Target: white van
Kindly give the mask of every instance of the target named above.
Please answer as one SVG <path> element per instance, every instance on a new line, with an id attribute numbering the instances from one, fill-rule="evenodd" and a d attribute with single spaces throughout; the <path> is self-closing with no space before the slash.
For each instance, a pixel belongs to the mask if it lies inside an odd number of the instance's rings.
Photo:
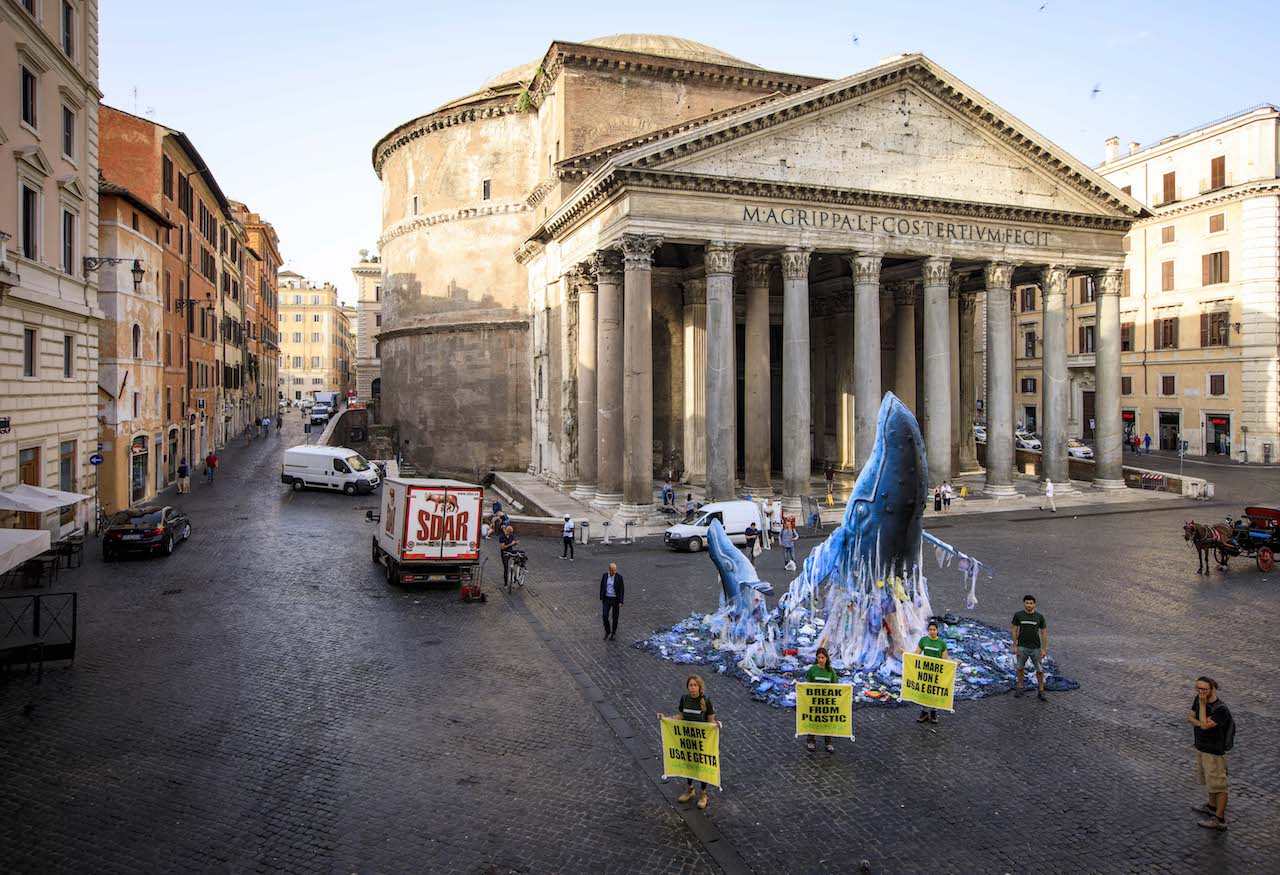
<path id="1" fill-rule="evenodd" d="M 312 446 L 303 445 L 286 450 L 282 466 L 281 481 L 298 492 L 307 487 L 336 490 L 351 494 L 372 492 L 379 486 L 380 480 L 377 468 L 355 451 L 344 447 Z"/>
<path id="2" fill-rule="evenodd" d="M 699 552 L 707 542 L 707 531 L 712 519 L 719 519 L 730 539 L 735 544 L 742 545 L 746 543 L 745 531 L 753 521 L 760 532 L 767 532 L 767 523 L 760 505 L 746 499 L 705 504 L 688 515 L 684 521 L 668 528 L 663 536 L 665 544 L 674 549 L 684 549 L 690 552 Z"/>

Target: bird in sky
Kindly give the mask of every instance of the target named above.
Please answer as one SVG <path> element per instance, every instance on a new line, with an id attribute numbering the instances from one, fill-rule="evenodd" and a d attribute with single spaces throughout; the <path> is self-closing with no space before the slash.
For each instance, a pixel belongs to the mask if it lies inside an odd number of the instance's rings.
<path id="1" fill-rule="evenodd" d="M 1100 93 L 1101 89 L 1100 83 L 1096 83 L 1091 92 L 1091 99 L 1096 99 L 1096 96 Z"/>
<path id="2" fill-rule="evenodd" d="M 853 35 L 852 36 L 852 44 L 857 45 L 859 41 L 859 37 L 855 34 Z"/>

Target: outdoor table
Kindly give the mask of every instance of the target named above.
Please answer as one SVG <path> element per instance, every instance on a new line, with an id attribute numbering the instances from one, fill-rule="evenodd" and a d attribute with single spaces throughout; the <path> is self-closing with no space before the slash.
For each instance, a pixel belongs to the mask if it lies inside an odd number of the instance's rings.
<path id="1" fill-rule="evenodd" d="M 62 557 L 55 551 L 50 550 L 22 564 L 22 579 L 25 586 L 30 586 L 32 581 L 35 580 L 35 586 L 39 587 L 47 576 L 49 584 L 55 582 Z"/>
<path id="2" fill-rule="evenodd" d="M 54 551 L 61 558 L 65 559 L 67 568 L 79 567 L 83 562 L 84 539 L 83 535 L 73 535 L 54 544 Z"/>

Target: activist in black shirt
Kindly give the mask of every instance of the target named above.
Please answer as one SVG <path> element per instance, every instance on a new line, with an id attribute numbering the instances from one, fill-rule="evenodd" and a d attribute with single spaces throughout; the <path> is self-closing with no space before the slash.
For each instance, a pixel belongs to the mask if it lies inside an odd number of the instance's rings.
<path id="1" fill-rule="evenodd" d="M 715 718 L 714 706 L 705 692 L 705 684 L 699 675 L 690 674 L 686 682 L 686 692 L 680 700 L 677 718 L 688 721 L 720 724 Z M 693 779 L 688 779 L 686 792 L 678 797 L 678 802 L 688 802 L 696 795 Z M 700 782 L 701 793 L 696 806 L 704 811 L 708 805 L 707 786 L 706 782 Z M 666 715 L 659 712 L 658 717 L 665 719 Z"/>

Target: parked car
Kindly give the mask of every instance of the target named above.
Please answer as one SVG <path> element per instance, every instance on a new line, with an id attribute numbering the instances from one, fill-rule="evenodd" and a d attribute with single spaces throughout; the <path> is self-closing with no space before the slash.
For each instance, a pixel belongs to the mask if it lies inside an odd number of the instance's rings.
<path id="1" fill-rule="evenodd" d="M 764 517 L 760 505 L 746 500 L 731 501 L 708 503 L 688 514 L 685 520 L 670 527 L 664 532 L 664 542 L 669 548 L 698 552 L 706 544 L 708 527 L 713 519 L 719 519 L 731 541 L 739 546 L 746 543 L 745 531 L 752 521 L 761 532 L 768 531 L 768 520 Z"/>
<path id="2" fill-rule="evenodd" d="M 303 445 L 286 450 L 282 465 L 281 482 L 298 491 L 308 487 L 343 491 L 349 495 L 372 492 L 377 489 L 381 481 L 377 468 L 356 451 L 345 447 L 317 446 Z"/>
<path id="3" fill-rule="evenodd" d="M 189 516 L 173 507 L 148 505 L 129 509 L 116 513 L 111 519 L 103 536 L 103 561 L 111 561 L 129 552 L 158 552 L 168 555 L 172 553 L 176 544 L 186 540 L 191 536 L 192 529 Z"/>
<path id="4" fill-rule="evenodd" d="M 1023 431 L 1019 431 L 1015 433 L 1016 448 L 1023 449 L 1040 450 L 1042 446 L 1038 435 Z"/>
<path id="5" fill-rule="evenodd" d="M 1094 458 L 1094 450 L 1077 439 L 1069 439 L 1067 449 L 1068 455 L 1075 458 L 1088 459 Z"/>
<path id="6" fill-rule="evenodd" d="M 312 424 L 321 424 L 327 422 L 331 415 L 331 410 L 326 404 L 316 404 L 310 408 L 309 416 Z"/>
<path id="7" fill-rule="evenodd" d="M 987 439 L 986 427 L 981 425 L 974 425 L 974 435 L 976 443 L 981 443 L 985 444 Z"/>

